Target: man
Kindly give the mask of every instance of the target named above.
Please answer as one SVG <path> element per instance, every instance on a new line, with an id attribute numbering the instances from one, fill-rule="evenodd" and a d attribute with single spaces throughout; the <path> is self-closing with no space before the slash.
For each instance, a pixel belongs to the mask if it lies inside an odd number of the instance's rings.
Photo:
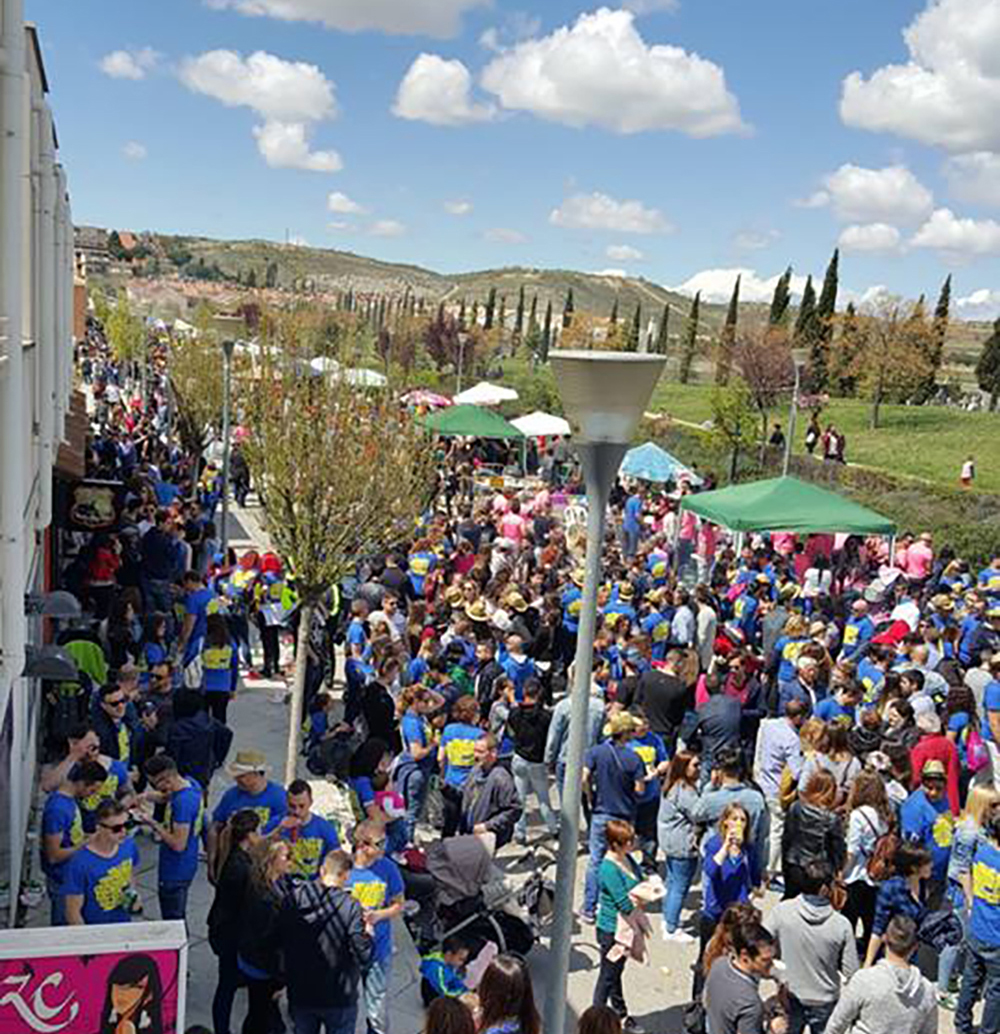
<path id="1" fill-rule="evenodd" d="M 549 770 L 554 772 L 557 793 L 561 802 L 566 768 L 566 758 L 568 749 L 570 716 L 573 703 L 572 693 L 567 693 L 556 705 L 553 711 L 545 748 L 544 760 Z M 604 689 L 596 679 L 592 679 L 587 716 L 585 750 L 589 750 L 598 743 L 605 716 Z M 574 683 L 572 670 L 569 674 L 569 684 Z"/>
<path id="2" fill-rule="evenodd" d="M 707 782 L 714 765 L 714 758 L 729 748 L 739 749 L 743 709 L 739 699 L 723 692 L 727 672 L 723 670 L 705 680 L 709 698 L 697 711 L 698 718 L 691 735 L 692 742 L 699 743 L 702 763 L 702 781 Z"/>
<path id="3" fill-rule="evenodd" d="M 399 598 L 393 593 L 387 591 L 383 598 L 381 609 L 372 612 L 368 619 L 369 628 L 375 628 L 378 622 L 384 622 L 389 629 L 390 637 L 394 643 L 399 643 L 403 638 L 406 632 L 406 615 L 400 611 Z"/>
<path id="4" fill-rule="evenodd" d="M 781 800 L 781 786 L 786 768 L 797 785 L 803 766 L 800 737 L 800 731 L 808 716 L 808 709 L 802 701 L 793 699 L 786 704 L 784 716 L 763 721 L 759 732 L 754 767 L 755 779 L 764 795 L 770 819 L 770 846 L 767 864 L 769 874 L 775 889 L 783 890 L 779 877 L 781 862 L 781 844 L 785 813 Z"/>
<path id="5" fill-rule="evenodd" d="M 748 583 L 743 593 L 735 600 L 733 609 L 735 624 L 743 636 L 746 644 L 753 649 L 759 647 L 760 625 L 760 609 L 763 602 L 771 596 L 771 581 L 765 573 L 759 573 L 752 582 Z"/>
<path id="6" fill-rule="evenodd" d="M 911 793 L 900 809 L 900 823 L 902 836 L 927 848 L 931 853 L 933 865 L 930 898 L 933 902 L 939 901 L 945 887 L 954 829 L 954 821 L 947 798 L 947 779 L 944 765 L 939 760 L 927 760 L 921 772 L 921 786 Z"/>
<path id="7" fill-rule="evenodd" d="M 185 615 L 178 640 L 177 651 L 184 669 L 188 668 L 199 658 L 207 627 L 207 617 L 209 605 L 215 597 L 213 591 L 206 586 L 203 576 L 192 570 L 184 575 L 183 582 Z M 200 687 L 200 676 L 197 683 Z"/>
<path id="8" fill-rule="evenodd" d="M 406 572 L 402 570 L 401 561 L 396 555 L 389 553 L 385 559 L 385 567 L 379 578 L 379 583 L 396 599 L 398 604 L 404 604 L 411 594 L 411 585 Z"/>
<path id="9" fill-rule="evenodd" d="M 521 814 L 515 826 L 515 839 L 522 845 L 527 844 L 527 801 L 529 793 L 534 793 L 544 822 L 550 836 L 557 836 L 558 820 L 550 805 L 548 775 L 544 760 L 546 744 L 551 718 L 550 714 L 541 702 L 541 685 L 537 679 L 530 679 L 525 683 L 523 700 L 512 707 L 507 720 L 507 730 L 513 742 L 512 774 L 521 805 Z"/>
<path id="10" fill-rule="evenodd" d="M 627 559 L 633 558 L 637 551 L 642 528 L 642 497 L 640 492 L 637 490 L 632 492 L 626 501 L 624 506 L 622 527 L 623 539 L 623 556 Z"/>
<path id="11" fill-rule="evenodd" d="M 820 692 L 819 677 L 821 673 L 819 664 L 814 657 L 806 655 L 798 658 L 796 662 L 796 679 L 783 685 L 780 693 L 778 702 L 779 712 L 783 712 L 788 702 L 793 699 L 799 700 L 806 704 L 810 711 L 814 711 L 820 699 Z"/>
<path id="12" fill-rule="evenodd" d="M 982 703 L 983 715 L 981 723 L 981 736 L 988 748 L 993 782 L 996 789 L 1000 790 L 1000 654 L 991 658 L 987 666 L 989 678 L 984 690 Z"/>
<path id="13" fill-rule="evenodd" d="M 691 816 L 695 824 L 714 825 L 730 803 L 738 803 L 746 810 L 749 819 L 748 844 L 754 847 L 752 876 L 755 888 L 761 886 L 764 868 L 770 856 L 770 820 L 767 806 L 762 792 L 744 779 L 744 763 L 742 751 L 738 749 L 728 749 L 717 755 L 711 775 L 711 787 L 703 793 Z"/>
<path id="14" fill-rule="evenodd" d="M 76 763 L 47 797 L 42 814 L 42 838 L 41 865 L 46 877 L 51 910 L 51 926 L 60 926 L 66 923 L 64 882 L 69 861 L 86 843 L 79 801 L 99 790 L 108 775 L 106 769 L 96 761 L 84 758 Z"/>
<path id="15" fill-rule="evenodd" d="M 334 850 L 323 861 L 316 880 L 290 882 L 286 886 L 278 928 L 284 955 L 289 1011 L 296 1034 L 318 1034 L 322 1025 L 326 1034 L 354 1034 L 357 1018 L 359 985 L 372 963 L 373 944 L 361 905 L 343 888 L 352 868 L 351 857 Z"/>
<path id="16" fill-rule="evenodd" d="M 270 770 L 263 753 L 251 750 L 238 752 L 234 761 L 228 766 L 227 771 L 237 784 L 224 793 L 214 811 L 208 837 L 209 871 L 213 871 L 219 831 L 231 815 L 243 808 L 249 808 L 257 812 L 261 819 L 260 832 L 266 836 L 276 828 L 287 813 L 286 794 L 280 785 L 268 780 L 267 775 Z"/>
<path id="17" fill-rule="evenodd" d="M 198 868 L 198 844 L 204 820 L 204 802 L 202 788 L 193 778 L 181 776 L 172 758 L 162 754 L 150 759 L 144 768 L 153 792 L 151 798 L 167 805 L 162 823 L 151 817 L 145 819 L 146 824 L 158 835 L 160 842 L 158 874 L 158 891 L 161 919 L 185 919 L 188 894 Z"/>
<path id="18" fill-rule="evenodd" d="M 750 923 L 743 926 L 737 926 L 732 935 L 733 952 L 717 960 L 708 973 L 703 995 L 706 1013 L 707 1027 L 711 1034 L 764 1034 L 765 1028 L 763 1006 L 758 987 L 760 981 L 771 974 L 775 953 L 775 940 L 766 929 L 757 923 Z M 782 1018 L 776 1018 L 770 1024 L 770 1034 L 785 1034 L 787 1025 Z"/>
<path id="19" fill-rule="evenodd" d="M 815 716 L 823 721 L 828 723 L 838 721 L 845 723 L 850 729 L 855 725 L 857 708 L 862 701 L 863 693 L 863 688 L 860 683 L 852 679 L 839 687 L 832 696 L 819 701 L 815 708 Z"/>
<path id="20" fill-rule="evenodd" d="M 388 1034 L 388 993 L 393 946 L 391 921 L 402 913 L 404 904 L 404 886 L 398 866 L 385 856 L 385 831 L 381 823 L 365 819 L 354 830 L 354 867 L 345 884 L 352 896 L 362 907 L 366 926 L 370 932 L 373 940 L 371 964 L 362 977 L 363 993 L 369 1034 Z"/>
<path id="21" fill-rule="evenodd" d="M 293 875 L 311 879 L 317 879 L 324 860 L 329 853 L 340 849 L 340 841 L 335 827 L 326 819 L 311 812 L 313 801 L 311 787 L 304 779 L 296 779 L 287 788 L 287 814 L 276 827 L 275 834 L 290 844 L 290 856 Z"/>
<path id="22" fill-rule="evenodd" d="M 910 755 L 914 789 L 919 785 L 920 773 L 924 772 L 928 761 L 937 760 L 943 767 L 946 774 L 948 803 L 953 815 L 957 817 L 959 813 L 959 782 L 960 764 L 957 746 L 943 733 L 941 720 L 934 711 L 920 713 L 916 718 L 916 724 L 921 733 L 921 738 L 911 750 Z"/>
<path id="23" fill-rule="evenodd" d="M 98 706 L 93 716 L 94 729 L 99 739 L 101 753 L 121 762 L 126 769 L 131 768 L 134 743 L 132 731 L 125 719 L 127 700 L 124 690 L 115 682 L 108 682 L 97 691 Z"/>
<path id="24" fill-rule="evenodd" d="M 857 660 L 863 655 L 875 633 L 875 627 L 874 623 L 868 614 L 869 608 L 868 603 L 863 599 L 858 599 L 853 602 L 851 616 L 845 626 L 840 659 L 851 660 Z"/>
<path id="25" fill-rule="evenodd" d="M 784 981 L 788 988 L 790 1001 L 789 1034 L 801 1034 L 807 1025 L 812 1034 L 823 1034 L 840 994 L 841 983 L 849 981 L 860 966 L 853 929 L 846 918 L 833 910 L 829 895 L 835 876 L 831 862 L 810 862 L 805 868 L 801 884 L 803 892 L 798 896 L 778 903 L 765 918 L 764 925 L 774 936 L 786 970 Z"/>
<path id="26" fill-rule="evenodd" d="M 693 693 L 677 673 L 684 657 L 680 650 L 669 650 L 662 668 L 650 668 L 639 677 L 634 704 L 646 715 L 651 730 L 661 736 L 669 753 L 674 754 L 680 728 L 687 711 L 693 708 Z"/>
<path id="27" fill-rule="evenodd" d="M 93 925 L 130 922 L 128 900 L 133 888 L 134 875 L 139 863 L 139 854 L 133 838 L 129 836 L 126 810 L 119 802 L 107 800 L 97 810 L 97 829 L 91 838 L 70 859 L 64 881 L 66 920 L 71 925 Z"/>
<path id="28" fill-rule="evenodd" d="M 584 795 L 591 797 L 592 814 L 589 829 L 590 858 L 585 882 L 584 899 L 580 917 L 587 923 L 594 923 L 599 893 L 599 868 L 607 849 L 605 831 L 609 820 L 619 819 L 635 825 L 638 801 L 644 790 L 646 774 L 645 766 L 639 756 L 628 748 L 628 743 L 640 724 L 628 712 L 619 712 L 611 717 L 604 731 L 609 738 L 587 752 L 582 777 Z"/>
<path id="29" fill-rule="evenodd" d="M 168 510 L 162 508 L 156 512 L 155 523 L 143 536 L 141 542 L 141 565 L 143 594 L 147 612 L 156 612 L 171 615 L 173 606 L 171 586 L 178 559 L 177 543 L 169 531 L 172 519 Z"/>
<path id="30" fill-rule="evenodd" d="M 495 833 L 498 848 L 510 842 L 522 809 L 512 776 L 506 768 L 497 764 L 499 758 L 497 738 L 489 733 L 475 742 L 473 750 L 475 764 L 463 787 L 460 828 L 462 833 Z"/>
<path id="31" fill-rule="evenodd" d="M 858 971 L 843 990 L 827 1024 L 825 1034 L 848 1034 L 862 1030 L 868 1034 L 936 1034 L 938 1027 L 938 1012 L 933 984 L 920 974 L 920 970 L 909 961 L 918 944 L 916 924 L 911 918 L 899 915 L 890 919 L 884 939 L 887 954 L 876 965 Z M 959 1027 L 956 1015 L 956 1029 L 965 1034 L 971 1034 L 971 1011 L 965 1028 Z"/>
<path id="32" fill-rule="evenodd" d="M 970 856 L 960 862 L 960 877 L 967 900 L 972 900 L 965 943 L 966 963 L 955 1018 L 956 1034 L 971 1034 L 973 1027 L 972 1010 L 981 993 L 985 999 L 981 1027 L 982 1034 L 995 1034 L 1000 1028 L 1000 807 L 995 802 L 985 811 L 981 834 L 975 838 Z"/>

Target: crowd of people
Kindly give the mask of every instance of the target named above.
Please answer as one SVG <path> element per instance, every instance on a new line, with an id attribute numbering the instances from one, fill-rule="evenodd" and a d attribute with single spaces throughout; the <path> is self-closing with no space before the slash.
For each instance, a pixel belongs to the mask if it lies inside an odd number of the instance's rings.
<path id="1" fill-rule="evenodd" d="M 185 920 L 190 886 L 203 870 L 215 890 L 207 927 L 218 967 L 213 1013 L 214 1034 L 229 1034 L 235 995 L 247 988 L 246 1034 L 283 1030 L 282 992 L 296 1033 L 352 1031 L 360 1007 L 370 1034 L 387 1034 L 394 919 L 404 915 L 419 947 L 429 1032 L 539 1034 L 527 964 L 441 930 L 425 867 L 433 845 L 465 837 L 484 841 L 502 864 L 557 837 L 582 594 L 584 530 L 574 522 L 558 464 L 514 491 L 445 492 L 408 540 L 358 562 L 355 577 L 333 587 L 310 632 L 300 776 L 283 786 L 271 777 L 285 759 L 231 746 L 242 694 L 265 675 L 280 687 L 298 616 L 294 583 L 278 556 L 262 550 L 222 555 L 214 515 L 223 488 L 215 465 L 183 453 L 171 436 L 162 360 L 141 383 L 110 358 L 95 325 L 86 342 L 86 378 L 96 404 L 89 468 L 125 486 L 120 520 L 112 531 L 79 536 L 63 582 L 80 597 L 86 616 L 59 633 L 81 676 L 49 693 L 41 850 L 53 925 L 127 922 L 138 916 Z M 983 1034 L 1000 1031 L 1000 558 L 977 570 L 923 533 L 885 540 L 776 531 L 740 542 L 678 507 L 686 483 L 669 492 L 619 484 L 612 500 L 588 710 L 584 788 L 588 857 L 578 936 L 595 938 L 600 958 L 592 1004 L 579 1026 L 598 1034 L 641 1030 L 626 999 L 622 975 L 656 932 L 693 968 L 687 1029 L 719 1034 L 934 1031 L 939 1008 L 954 1010 L 958 1034 L 971 1034 L 973 1006 L 984 1000 Z M 136 895 L 137 835 L 158 842 L 158 908 Z M 474 449 L 442 451 L 442 487 L 478 460 Z M 219 796 L 210 792 L 222 769 L 232 784 Z M 246 502 L 247 469 L 237 465 Z"/>

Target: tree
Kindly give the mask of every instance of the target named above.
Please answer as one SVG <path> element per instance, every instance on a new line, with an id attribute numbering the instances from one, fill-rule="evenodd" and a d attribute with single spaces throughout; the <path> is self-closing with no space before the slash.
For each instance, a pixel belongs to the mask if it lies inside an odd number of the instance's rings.
<path id="1" fill-rule="evenodd" d="M 931 332 L 928 336 L 928 349 L 927 360 L 929 368 L 928 374 L 917 390 L 916 395 L 918 401 L 922 403 L 930 399 L 935 393 L 937 376 L 941 369 L 950 317 L 951 276 L 949 273 L 942 285 L 933 318 Z"/>
<path id="2" fill-rule="evenodd" d="M 532 299 L 528 321 L 529 327 L 537 325 L 537 309 L 538 297 L 536 293 L 532 298 Z"/>
<path id="3" fill-rule="evenodd" d="M 792 391 L 795 380 L 795 369 L 786 334 L 783 328 L 769 326 L 742 333 L 734 348 L 733 358 L 734 364 L 747 388 L 752 403 L 758 414 L 760 423 L 760 461 L 763 466 L 768 435 L 769 412 Z"/>
<path id="4" fill-rule="evenodd" d="M 857 394 L 859 353 L 864 349 L 864 334 L 854 302 L 849 302 L 839 324 L 839 333 L 835 336 L 830 355 L 829 373 L 830 385 L 834 393 L 842 397 L 853 397 Z"/>
<path id="5" fill-rule="evenodd" d="M 463 331 L 466 327 L 466 299 L 463 297 L 461 301 L 460 309 L 458 317 L 459 329 Z"/>
<path id="6" fill-rule="evenodd" d="M 633 319 L 630 325 L 627 337 L 626 350 L 633 352 L 638 352 L 641 333 L 641 304 L 637 304 Z"/>
<path id="7" fill-rule="evenodd" d="M 547 304 L 542 334 L 540 359 L 543 363 L 547 362 L 552 342 L 552 320 L 553 310 L 551 298 Z"/>
<path id="8" fill-rule="evenodd" d="M 989 408 L 990 412 L 995 412 L 1000 394 L 1000 318 L 993 323 L 992 333 L 984 344 L 976 365 L 975 371 L 979 388 L 990 395 Z"/>
<path id="9" fill-rule="evenodd" d="M 668 335 L 670 311 L 670 305 L 666 302 L 664 309 L 659 325 L 655 345 L 655 353 L 662 355 L 666 355 L 668 351 L 669 340 Z"/>
<path id="10" fill-rule="evenodd" d="M 743 378 L 735 377 L 726 386 L 718 386 L 714 389 L 712 397 L 712 435 L 721 446 L 727 448 L 730 454 L 729 480 L 734 481 L 738 472 L 740 450 L 753 444 L 757 415 L 749 388 Z"/>
<path id="11" fill-rule="evenodd" d="M 136 362 L 144 358 L 146 339 L 146 330 L 142 318 L 133 312 L 125 289 L 121 289 L 118 294 L 115 305 L 109 309 L 104 324 L 109 344 L 116 358 L 121 362 Z"/>
<path id="12" fill-rule="evenodd" d="M 497 325 L 499 331 L 501 342 L 505 331 L 506 321 L 506 297 L 504 294 L 500 299 L 499 311 Z"/>
<path id="13" fill-rule="evenodd" d="M 732 354 L 735 342 L 738 319 L 741 275 L 738 275 L 734 285 L 725 322 L 720 339 L 716 365 L 716 384 L 725 386 L 728 382 L 732 364 Z"/>
<path id="14" fill-rule="evenodd" d="M 449 366 L 457 367 L 461 345 L 459 328 L 454 318 L 448 315 L 445 310 L 444 301 L 439 304 L 435 317 L 424 327 L 423 342 L 428 355 L 438 371 L 442 372 Z"/>
<path id="15" fill-rule="evenodd" d="M 246 384 L 249 425 L 254 430 L 246 445 L 246 455 L 267 519 L 269 535 L 289 571 L 293 572 L 299 607 L 298 639 L 289 720 L 285 782 L 296 776 L 310 638 L 317 609 L 332 586 L 354 571 L 359 557 L 385 550 L 410 536 L 415 519 L 426 509 L 433 491 L 434 471 L 431 439 L 397 401 L 397 391 L 364 392 L 342 378 L 301 376 L 298 363 L 286 361 L 297 354 L 293 314 L 270 327 L 272 334 L 263 347 L 260 377 Z M 347 358 L 362 359 L 360 348 Z"/>
<path id="16" fill-rule="evenodd" d="M 700 302 L 700 290 L 694 297 L 687 321 L 682 347 L 678 377 L 680 383 L 687 384 L 690 379 L 697 342 Z"/>
<path id="17" fill-rule="evenodd" d="M 188 455 L 201 456 L 211 435 L 220 430 L 223 405 L 223 352 L 216 332 L 211 326 L 211 312 L 200 307 L 194 318 L 197 334 L 172 337 L 169 348 L 168 372 L 174 403 L 175 426 L 183 448 Z"/>
<path id="18" fill-rule="evenodd" d="M 513 335 L 513 348 L 515 351 L 522 338 L 524 333 L 525 307 L 525 290 L 522 284 L 519 289 L 514 328 Z"/>
<path id="19" fill-rule="evenodd" d="M 609 323 L 613 327 L 617 324 L 619 308 L 618 298 L 616 295 L 610 315 Z"/>
<path id="20" fill-rule="evenodd" d="M 278 263 L 275 261 L 267 263 L 265 275 L 265 287 L 271 289 L 276 288 L 278 283 Z"/>
<path id="21" fill-rule="evenodd" d="M 567 329 L 571 326 L 575 309 L 573 289 L 571 285 L 568 290 L 564 305 L 562 325 L 563 329 Z"/>
<path id="22" fill-rule="evenodd" d="M 794 329 L 794 339 L 796 347 L 809 347 L 815 331 L 816 310 L 815 312 L 816 300 L 815 290 L 811 275 L 807 278 Z"/>
<path id="23" fill-rule="evenodd" d="M 769 316 L 769 324 L 773 326 L 783 325 L 786 319 L 791 300 L 790 286 L 792 275 L 792 268 L 790 265 L 786 270 L 777 280 L 772 299 Z"/>
<path id="24" fill-rule="evenodd" d="M 496 303 L 496 287 L 490 287 L 485 309 L 485 316 L 483 329 L 487 331 L 493 329 Z"/>
<path id="25" fill-rule="evenodd" d="M 827 268 L 818 301 L 816 303 L 813 335 L 810 341 L 810 351 L 808 362 L 807 386 L 811 392 L 821 392 L 827 390 L 829 378 L 829 354 L 831 341 L 833 336 L 839 281 L 839 249 L 835 249 Z"/>
<path id="26" fill-rule="evenodd" d="M 247 287 L 254 289 L 257 287 L 257 276 L 255 267 L 251 267 L 247 276 Z"/>

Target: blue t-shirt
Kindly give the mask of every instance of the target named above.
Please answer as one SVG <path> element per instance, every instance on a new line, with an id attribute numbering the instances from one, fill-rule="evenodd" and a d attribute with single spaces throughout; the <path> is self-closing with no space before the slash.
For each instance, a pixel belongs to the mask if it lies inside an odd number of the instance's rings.
<path id="1" fill-rule="evenodd" d="M 309 820 L 299 828 L 283 828 L 278 836 L 290 844 L 293 875 L 311 878 L 317 878 L 323 861 L 329 852 L 340 848 L 340 842 L 335 827 L 327 820 L 317 814 L 311 814 Z"/>
<path id="2" fill-rule="evenodd" d="M 634 533 L 641 531 L 641 525 L 640 520 L 642 509 L 642 501 L 640 496 L 636 495 L 632 495 L 627 500 L 624 507 L 623 530 Z"/>
<path id="3" fill-rule="evenodd" d="M 650 772 L 664 762 L 669 756 L 662 737 L 658 734 L 651 731 L 640 737 L 634 737 L 628 741 L 627 747 L 639 757 L 648 776 L 643 793 L 639 796 L 639 802 L 644 804 L 658 797 L 661 789 L 659 779 L 649 776 Z"/>
<path id="4" fill-rule="evenodd" d="M 210 602 L 215 598 L 213 591 L 206 586 L 188 593 L 185 602 L 185 615 L 193 615 L 195 619 L 190 638 L 185 649 L 184 664 L 188 664 L 197 656 L 206 632 L 208 607 Z"/>
<path id="5" fill-rule="evenodd" d="M 108 776 L 98 789 L 78 802 L 82 818 L 84 832 L 89 834 L 96 830 L 96 810 L 103 801 L 115 799 L 127 785 L 129 781 L 129 775 L 125 763 L 113 758 L 107 766 Z"/>
<path id="6" fill-rule="evenodd" d="M 224 823 L 232 815 L 238 811 L 247 808 L 257 812 L 261 821 L 260 832 L 264 834 L 270 833 L 287 814 L 287 805 L 286 794 L 283 788 L 274 782 L 268 781 L 263 791 L 257 795 L 251 795 L 236 785 L 227 790 L 217 805 L 213 814 L 213 822 Z"/>
<path id="7" fill-rule="evenodd" d="M 948 720 L 947 732 L 956 732 L 956 743 L 962 768 L 967 765 L 967 750 L 968 730 L 971 726 L 969 713 L 963 712 L 955 712 Z"/>
<path id="8" fill-rule="evenodd" d="M 650 638 L 651 644 L 651 650 L 652 660 L 664 660 L 669 645 L 671 630 L 671 617 L 657 610 L 652 612 L 642 619 L 640 627 L 643 634 Z"/>
<path id="9" fill-rule="evenodd" d="M 1000 680 L 994 679 L 989 682 L 985 688 L 983 700 L 983 716 L 981 722 L 981 736 L 984 741 L 993 742 L 993 737 L 990 727 L 989 712 L 1000 712 Z"/>
<path id="10" fill-rule="evenodd" d="M 66 896 L 83 895 L 82 917 L 87 925 L 130 922 L 130 916 L 125 904 L 125 891 L 130 887 L 133 872 L 139 865 L 139 853 L 133 838 L 127 837 L 119 847 L 115 855 L 110 858 L 103 858 L 87 847 L 81 848 L 70 860 L 66 870 L 63 887 Z"/>
<path id="11" fill-rule="evenodd" d="M 82 843 L 85 835 L 80 811 L 76 799 L 57 790 L 48 796 L 44 806 L 42 818 L 42 836 L 61 834 L 59 846 L 65 848 L 73 847 Z M 59 863 L 51 863 L 47 860 L 43 842 L 41 857 L 42 869 L 49 878 L 58 883 L 62 882 L 71 858 Z"/>
<path id="12" fill-rule="evenodd" d="M 635 791 L 635 784 L 645 781 L 645 768 L 638 755 L 626 746 L 622 747 L 614 745 L 612 741 L 607 741 L 587 751 L 585 766 L 593 775 L 596 790 L 594 808 L 596 813 L 604 814 L 634 822 L 638 798 Z"/>
<path id="13" fill-rule="evenodd" d="M 368 639 L 364 627 L 363 621 L 358 618 L 353 618 L 349 624 L 346 637 L 347 644 L 350 646 L 359 646 L 363 648 L 367 645 Z"/>
<path id="14" fill-rule="evenodd" d="M 946 794 L 934 804 L 928 799 L 922 787 L 913 792 L 900 807 L 901 832 L 906 839 L 912 840 L 931 850 L 934 878 L 942 881 L 946 879 L 954 830 L 954 821 Z"/>
<path id="15" fill-rule="evenodd" d="M 239 673 L 238 651 L 235 644 L 231 643 L 218 647 L 205 646 L 201 653 L 203 666 L 203 690 L 208 693 L 230 693 L 235 691 Z"/>
<path id="16" fill-rule="evenodd" d="M 833 697 L 829 697 L 818 702 L 813 715 L 825 722 L 831 722 L 835 720 L 844 720 L 853 725 L 855 718 L 855 709 L 840 703 Z"/>
<path id="17" fill-rule="evenodd" d="M 975 846 L 971 869 L 972 881 L 972 900 L 969 930 L 973 937 L 990 946 L 1000 945 L 1000 850 L 984 837 L 979 837 Z"/>
<path id="18" fill-rule="evenodd" d="M 1000 596 L 1000 570 L 991 566 L 983 569 L 978 575 L 977 580 L 978 587 L 990 596 Z"/>
<path id="19" fill-rule="evenodd" d="M 445 726 L 441 740 L 441 745 L 445 755 L 444 780 L 446 784 L 458 788 L 463 787 L 474 765 L 474 743 L 484 735 L 484 729 L 469 724 L 454 722 Z"/>
<path id="20" fill-rule="evenodd" d="M 163 825 L 168 828 L 185 824 L 189 826 L 187 843 L 184 851 L 175 851 L 162 841 L 160 845 L 158 878 L 160 883 L 190 883 L 196 875 L 198 862 L 198 844 L 204 820 L 204 810 L 202 788 L 196 780 L 190 777 L 185 777 L 188 784 L 185 788 L 171 793 L 167 802 Z"/>
<path id="21" fill-rule="evenodd" d="M 404 756 L 416 761 L 410 749 L 411 745 L 426 748 L 429 742 L 430 732 L 429 724 L 424 717 L 408 710 L 402 717 L 400 724 L 400 731 L 403 744 Z M 434 762 L 433 753 L 429 753 L 417 763 L 421 769 L 433 767 Z"/>
<path id="22" fill-rule="evenodd" d="M 773 656 L 778 660 L 777 678 L 781 682 L 789 682 L 795 679 L 797 675 L 797 661 L 802 649 L 810 640 L 808 636 L 781 636 L 775 643 Z"/>
<path id="23" fill-rule="evenodd" d="M 436 566 L 437 558 L 435 554 L 428 552 L 419 552 L 410 555 L 408 565 L 408 576 L 414 592 L 417 597 L 423 597 L 426 578 Z"/>
<path id="24" fill-rule="evenodd" d="M 354 868 L 347 880 L 346 887 L 354 898 L 364 909 L 382 909 L 390 906 L 395 899 L 403 895 L 404 886 L 398 867 L 389 858 L 378 858 L 369 868 Z M 392 929 L 390 920 L 381 920 L 375 924 L 373 932 L 373 962 L 382 962 L 389 958 L 392 952 Z"/>
<path id="25" fill-rule="evenodd" d="M 759 601 L 752 595 L 744 593 L 735 600 L 733 611 L 736 625 L 744 635 L 747 643 L 752 645 L 757 639 L 757 615 L 759 608 Z"/>
<path id="26" fill-rule="evenodd" d="M 569 632 L 577 633 L 579 625 L 579 617 L 582 606 L 582 593 L 580 589 L 574 586 L 563 593 L 561 603 L 563 611 L 563 625 Z"/>

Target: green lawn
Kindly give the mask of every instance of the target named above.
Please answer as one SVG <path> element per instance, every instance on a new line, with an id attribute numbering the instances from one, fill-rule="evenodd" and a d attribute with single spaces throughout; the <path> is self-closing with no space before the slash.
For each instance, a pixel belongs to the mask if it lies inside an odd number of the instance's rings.
<path id="1" fill-rule="evenodd" d="M 882 406 L 879 431 L 869 431 L 870 407 L 864 401 L 835 399 L 821 415 L 821 425 L 831 421 L 847 436 L 847 460 L 896 474 L 907 475 L 951 486 L 957 485 L 961 463 L 970 452 L 975 456 L 977 471 L 976 489 L 1000 493 L 1000 414 L 968 413 L 942 407 Z M 711 418 L 711 387 L 707 385 L 683 385 L 662 379 L 655 392 L 649 409 L 686 421 L 699 424 Z M 804 450 L 803 442 L 808 415 L 800 413 L 797 423 L 796 450 Z M 787 423 L 787 408 L 772 414 L 784 427 Z"/>

